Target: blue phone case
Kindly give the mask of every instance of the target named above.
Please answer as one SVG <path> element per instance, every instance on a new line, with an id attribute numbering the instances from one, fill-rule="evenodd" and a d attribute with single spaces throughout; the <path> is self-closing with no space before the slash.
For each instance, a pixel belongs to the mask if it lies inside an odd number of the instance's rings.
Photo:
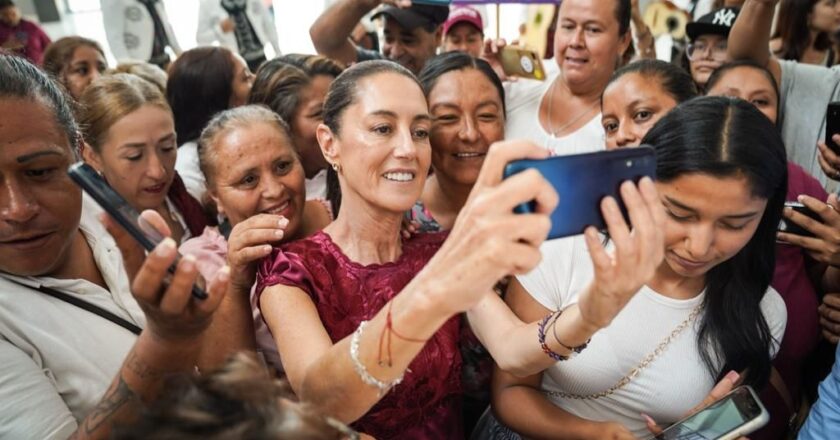
<path id="1" fill-rule="evenodd" d="M 619 192 L 620 185 L 627 180 L 637 182 L 644 176 L 655 178 L 656 162 L 654 150 L 646 146 L 636 148 L 630 148 L 575 155 L 553 157 L 539 160 L 522 160 L 509 163 L 504 169 L 504 178 L 532 168 L 536 169 L 547 179 L 557 192 L 560 200 L 558 205 L 551 215 L 552 227 L 548 237 L 551 239 L 581 234 L 589 225 L 605 231 L 606 226 L 600 210 L 601 200 L 607 196 L 613 196 L 627 217 Z M 523 213 L 535 212 L 535 201 L 517 206 L 514 212 Z"/>

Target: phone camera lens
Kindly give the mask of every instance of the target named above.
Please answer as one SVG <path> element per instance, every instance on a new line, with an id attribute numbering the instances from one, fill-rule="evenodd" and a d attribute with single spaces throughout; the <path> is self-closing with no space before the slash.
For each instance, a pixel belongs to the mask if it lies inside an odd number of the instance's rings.
<path id="1" fill-rule="evenodd" d="M 626 160 L 626 167 L 630 168 L 631 167 L 633 166 L 633 162 L 632 160 L 628 160 L 627 162 Z"/>

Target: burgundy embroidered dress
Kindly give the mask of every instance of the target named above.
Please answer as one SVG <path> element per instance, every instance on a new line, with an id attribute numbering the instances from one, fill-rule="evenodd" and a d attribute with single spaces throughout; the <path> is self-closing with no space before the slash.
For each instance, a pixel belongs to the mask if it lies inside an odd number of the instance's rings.
<path id="1" fill-rule="evenodd" d="M 279 284 L 298 287 L 309 295 L 317 308 L 321 321 L 334 343 L 352 334 L 362 320 L 369 320 L 419 272 L 439 248 L 445 238 L 445 234 L 418 234 L 403 242 L 402 256 L 392 263 L 363 266 L 350 260 L 325 232 L 318 232 L 310 237 L 282 245 L 263 261 L 258 271 L 256 294 L 261 294 L 266 287 Z M 459 336 L 459 321 L 457 317 L 448 321 L 427 343 L 410 365 L 403 382 L 388 393 L 363 417 L 354 423 L 353 427 L 378 439 L 463 439 L 461 412 L 461 359 L 458 346 Z"/>

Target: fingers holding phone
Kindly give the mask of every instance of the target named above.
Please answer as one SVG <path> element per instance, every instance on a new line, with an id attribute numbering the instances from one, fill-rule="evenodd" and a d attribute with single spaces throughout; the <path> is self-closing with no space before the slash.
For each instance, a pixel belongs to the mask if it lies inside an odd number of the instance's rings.
<path id="1" fill-rule="evenodd" d="M 547 158 L 548 151 L 528 141 L 507 141 L 493 144 L 490 149 L 468 199 L 458 216 L 446 241 L 422 273 L 437 273 L 434 282 L 463 294 L 448 296 L 446 308 L 454 312 L 462 312 L 471 308 L 490 292 L 497 281 L 507 275 L 527 272 L 539 263 L 541 256 L 539 246 L 547 235 L 551 224 L 547 212 L 553 211 L 558 196 L 546 179 L 537 172 L 521 173 L 513 178 L 502 180 L 503 170 L 509 162 L 525 158 Z M 514 213 L 514 206 L 536 200 L 536 211 L 525 215 Z"/>
<path id="2" fill-rule="evenodd" d="M 509 81 L 513 79 L 508 77 L 502 65 L 501 58 L 501 52 L 507 45 L 506 39 L 498 39 L 486 38 L 481 58 L 488 62 L 495 72 L 501 81 Z"/>
<path id="3" fill-rule="evenodd" d="M 655 185 L 649 177 L 643 177 L 638 186 L 626 181 L 621 187 L 621 195 L 628 212 L 631 224 L 627 224 L 615 200 L 608 196 L 602 203 L 602 209 L 614 250 L 608 251 L 594 227 L 589 227 L 584 235 L 593 263 L 595 275 L 592 283 L 581 295 L 579 302 L 580 313 L 585 321 L 600 328 L 606 327 L 641 288 L 652 278 L 664 257 L 664 235 L 665 215 Z"/>
<path id="4" fill-rule="evenodd" d="M 111 218 L 103 214 L 103 222 L 123 254 L 125 260 L 139 265 L 130 275 L 132 293 L 147 317 L 147 329 L 162 339 L 179 340 L 194 338 L 206 329 L 214 312 L 225 294 L 229 278 L 229 269 L 224 267 L 210 284 L 206 300 L 195 300 L 193 291 L 198 275 L 195 259 L 189 256 L 181 258 L 175 266 L 174 271 L 170 269 L 179 257 L 175 241 L 168 237 L 162 241 L 146 256 L 136 240 Z"/>
<path id="5" fill-rule="evenodd" d="M 833 180 L 840 180 L 840 153 L 836 152 L 830 148 L 823 142 L 817 142 L 818 151 L 817 158 L 821 168 L 826 175 Z M 835 143 L 840 143 L 840 135 L 834 135 L 833 139 Z"/>
<path id="6" fill-rule="evenodd" d="M 691 411 L 687 417 L 665 429 L 660 428 L 653 419 L 644 414 L 641 415 L 655 439 L 668 440 L 676 440 L 686 438 L 713 438 L 721 440 L 728 440 L 745 439 L 744 435 L 757 431 L 769 421 L 769 414 L 750 386 L 741 386 L 733 389 L 734 383 L 730 376 L 738 377 L 737 373 L 730 372 L 712 391 L 703 402 L 710 401 L 705 405 L 700 405 Z"/>
<path id="7" fill-rule="evenodd" d="M 837 344 L 840 339 L 840 293 L 828 293 L 823 296 L 823 301 L 818 310 L 820 318 L 820 323 L 823 337 L 832 344 Z"/>
<path id="8" fill-rule="evenodd" d="M 812 197 L 805 195 L 798 196 L 799 203 L 787 203 L 784 212 L 784 218 L 778 234 L 778 239 L 783 242 L 799 246 L 807 250 L 810 256 L 820 262 L 835 266 L 840 266 L 840 202 L 835 194 L 830 194 L 826 202 L 822 202 Z"/>

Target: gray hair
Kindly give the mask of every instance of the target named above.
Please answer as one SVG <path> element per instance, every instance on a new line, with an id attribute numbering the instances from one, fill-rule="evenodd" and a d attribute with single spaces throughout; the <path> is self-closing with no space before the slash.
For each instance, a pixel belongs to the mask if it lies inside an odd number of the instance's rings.
<path id="1" fill-rule="evenodd" d="M 291 142 L 290 128 L 286 121 L 268 108 L 262 105 L 246 105 L 222 111 L 214 116 L 203 130 L 198 140 L 198 154 L 200 168 L 208 183 L 208 187 L 212 185 L 214 177 L 214 165 L 217 154 L 217 140 L 219 136 L 235 129 L 246 128 L 260 123 L 264 123 L 276 127 L 283 136 Z M 296 156 L 297 150 L 292 148 Z"/>

